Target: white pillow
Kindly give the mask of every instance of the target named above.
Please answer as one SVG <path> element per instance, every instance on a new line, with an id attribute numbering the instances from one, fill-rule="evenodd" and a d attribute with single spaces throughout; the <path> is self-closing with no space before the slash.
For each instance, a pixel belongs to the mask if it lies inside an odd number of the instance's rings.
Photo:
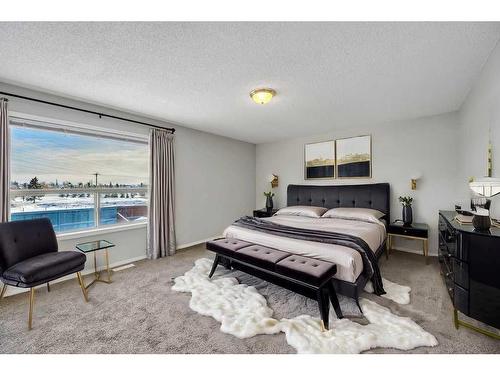
<path id="1" fill-rule="evenodd" d="M 323 207 L 309 206 L 290 206 L 278 210 L 275 215 L 302 216 L 306 217 L 319 218 L 329 209 Z"/>
<path id="2" fill-rule="evenodd" d="M 364 208 L 332 208 L 322 215 L 323 218 L 336 218 L 345 219 L 366 221 L 373 222 L 379 222 L 379 219 L 383 217 L 384 213 L 374 209 Z"/>

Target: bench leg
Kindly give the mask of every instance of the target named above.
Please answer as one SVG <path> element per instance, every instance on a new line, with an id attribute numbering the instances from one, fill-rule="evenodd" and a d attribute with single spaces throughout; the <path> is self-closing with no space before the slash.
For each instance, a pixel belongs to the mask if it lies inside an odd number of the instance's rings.
<path id="1" fill-rule="evenodd" d="M 329 324 L 329 305 L 328 292 L 327 288 L 322 288 L 318 290 L 317 295 L 317 299 L 321 317 L 322 322 L 325 329 L 328 330 Z"/>
<path id="2" fill-rule="evenodd" d="M 330 301 L 333 307 L 335 312 L 338 319 L 343 319 L 343 314 L 341 310 L 337 295 L 334 287 L 333 280 L 329 283 L 328 289 L 329 297 L 330 297 Z"/>
<path id="3" fill-rule="evenodd" d="M 216 254 L 211 270 L 208 277 L 211 278 L 213 275 L 220 261 L 220 257 L 221 258 L 218 254 Z"/>

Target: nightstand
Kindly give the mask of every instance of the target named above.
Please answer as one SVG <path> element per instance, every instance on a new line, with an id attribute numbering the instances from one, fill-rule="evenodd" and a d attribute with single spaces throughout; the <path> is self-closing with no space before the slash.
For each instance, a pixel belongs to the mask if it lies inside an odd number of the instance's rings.
<path id="1" fill-rule="evenodd" d="M 427 224 L 423 223 L 413 223 L 409 226 L 405 226 L 402 222 L 396 222 L 389 224 L 387 229 L 388 235 L 386 251 L 386 258 L 388 258 L 389 253 L 392 248 L 392 241 L 394 237 L 398 237 L 411 239 L 418 240 L 422 241 L 423 249 L 423 254 L 426 258 L 428 255 L 428 236 L 429 228 Z"/>
<path id="2" fill-rule="evenodd" d="M 263 218 L 272 216 L 279 210 L 277 209 L 272 209 L 270 213 L 264 208 L 262 209 L 254 210 L 253 212 L 253 216 L 259 218 Z"/>

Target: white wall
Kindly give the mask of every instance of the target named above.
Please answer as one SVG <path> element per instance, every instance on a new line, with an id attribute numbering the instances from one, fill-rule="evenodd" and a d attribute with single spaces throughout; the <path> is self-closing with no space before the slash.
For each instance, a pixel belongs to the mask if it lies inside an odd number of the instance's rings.
<path id="1" fill-rule="evenodd" d="M 457 183 L 463 201 L 469 200 L 471 195 L 468 186 L 468 177 L 482 177 L 486 175 L 487 159 L 488 134 L 491 127 L 491 138 L 493 149 L 493 177 L 500 177 L 500 44 L 492 52 L 472 90 L 467 97 L 459 112 L 460 130 L 460 148 L 462 152 L 459 153 L 460 171 Z M 498 198 L 493 198 L 491 209 L 492 217 L 500 218 L 500 202 Z"/>
<path id="2" fill-rule="evenodd" d="M 153 119 L 149 119 L 97 106 L 0 83 L 0 91 L 10 92 L 79 107 L 147 122 L 167 127 L 175 126 L 175 164 L 176 190 L 175 199 L 177 244 L 181 246 L 197 242 L 221 234 L 224 228 L 238 217 L 250 213 L 254 207 L 255 187 L 255 145 L 174 125 Z M 9 110 L 26 114 L 129 132 L 130 133 L 148 135 L 148 127 L 116 120 L 104 118 L 100 119 L 96 116 L 10 97 Z M 74 245 L 78 242 L 100 238 L 106 238 L 116 243 L 117 247 L 110 251 L 111 264 L 118 264 L 145 256 L 146 246 L 146 226 L 131 230 L 94 236 L 81 239 L 69 239 L 59 240 L 61 249 L 74 249 Z M 91 262 L 87 262 L 88 269 Z"/>
<path id="3" fill-rule="evenodd" d="M 279 177 L 279 187 L 275 189 L 277 207 L 286 206 L 286 189 L 288 184 L 311 184 L 324 185 L 387 182 L 391 184 L 391 220 L 401 218 L 401 207 L 397 200 L 399 195 L 410 195 L 414 197 L 414 221 L 428 223 L 431 227 L 429 247 L 430 254 L 437 255 L 437 222 L 439 209 L 453 209 L 456 198 L 454 193 L 456 188 L 455 180 L 458 151 L 456 145 L 458 137 L 458 120 L 456 113 L 392 123 L 369 128 L 347 129 L 335 131 L 325 134 L 294 139 L 281 142 L 257 145 L 256 166 L 257 170 L 256 191 L 256 207 L 263 207 L 265 203 L 263 192 L 269 190 L 270 186 L 266 181 L 268 175 L 275 172 Z M 372 179 L 320 180 L 304 180 L 304 144 L 314 142 L 359 135 L 372 134 Z M 398 240 L 394 247 L 410 251 L 421 251 L 421 244 L 414 241 Z M 415 172 L 421 172 L 423 176 L 418 182 L 417 190 L 412 191 L 410 187 L 410 177 Z"/>

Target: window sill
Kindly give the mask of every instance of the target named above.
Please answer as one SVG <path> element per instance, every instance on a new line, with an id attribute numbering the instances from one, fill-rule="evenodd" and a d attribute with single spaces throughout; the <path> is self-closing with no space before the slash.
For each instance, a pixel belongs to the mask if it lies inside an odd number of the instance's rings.
<path id="1" fill-rule="evenodd" d="M 142 223 L 137 223 L 104 227 L 98 228 L 94 228 L 86 230 L 75 232 L 64 233 L 60 233 L 56 235 L 57 239 L 62 240 L 68 240 L 81 238 L 102 235 L 100 234 L 114 233 L 118 232 L 131 230 L 135 229 L 144 228 L 147 226 L 147 222 L 140 222 Z"/>

